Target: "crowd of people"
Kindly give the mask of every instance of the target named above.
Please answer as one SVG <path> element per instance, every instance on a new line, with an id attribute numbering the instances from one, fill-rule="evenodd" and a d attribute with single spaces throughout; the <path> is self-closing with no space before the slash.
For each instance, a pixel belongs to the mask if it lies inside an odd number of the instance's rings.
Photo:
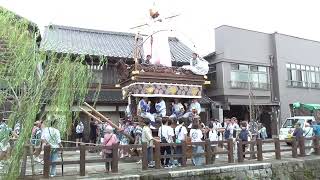
<path id="1" fill-rule="evenodd" d="M 60 132 L 59 130 L 55 128 L 59 120 L 51 120 L 46 128 L 43 122 L 39 120 L 34 122 L 34 126 L 31 131 L 30 144 L 33 145 L 33 150 L 34 148 L 33 154 L 34 160 L 39 163 L 43 164 L 43 160 L 39 157 L 45 145 L 50 145 L 51 149 L 50 158 L 51 161 L 56 161 L 58 158 L 58 153 L 57 148 L 63 147 L 62 146 Z M 0 169 L 3 169 L 7 162 L 6 160 L 10 158 L 11 152 L 17 139 L 19 138 L 20 132 L 22 128 L 19 122 L 16 123 L 13 129 L 8 126 L 6 120 L 2 120 L 0 124 L 0 132 L 1 136 L 0 149 Z M 51 178 L 56 175 L 56 164 L 52 163 L 50 173 Z"/>
<path id="2" fill-rule="evenodd" d="M 141 116 L 142 118 L 146 118 L 150 120 L 151 122 L 151 127 L 152 129 L 156 129 L 155 127 L 157 118 L 166 117 L 168 113 L 167 112 L 166 102 L 165 102 L 163 98 L 158 98 L 154 104 L 154 107 L 150 106 L 153 104 L 152 103 L 146 96 L 139 101 L 137 111 L 137 115 Z M 168 115 L 171 120 L 179 121 L 181 119 L 188 119 L 191 121 L 192 118 L 198 116 L 201 112 L 201 106 L 197 99 L 193 99 L 189 106 L 188 102 L 183 104 L 178 100 L 180 99 L 174 99 L 174 102 L 172 102 L 171 107 L 171 113 L 172 114 Z M 127 112 L 127 114 L 131 114 L 131 112 Z M 192 126 L 190 125 L 189 129 Z"/>
<path id="3" fill-rule="evenodd" d="M 161 119 L 161 124 L 158 129 L 156 137 L 152 130 L 152 125 L 154 122 L 146 116 L 140 118 L 139 121 L 134 122 L 129 119 L 122 119 L 119 124 L 120 130 L 116 130 L 110 126 L 107 122 L 99 122 L 92 120 L 90 124 L 91 132 L 97 133 L 95 137 L 91 137 L 92 143 L 109 144 L 112 142 L 122 145 L 147 143 L 148 151 L 148 167 L 154 167 L 153 154 L 155 141 L 162 143 L 182 143 L 183 141 L 200 142 L 208 139 L 211 141 L 217 141 L 226 140 L 232 138 L 238 138 L 244 141 L 248 141 L 258 137 L 263 139 L 267 138 L 266 128 L 262 125 L 254 122 L 248 123 L 244 120 L 239 124 L 237 118 L 234 117 L 230 119 L 226 118 L 222 124 L 217 119 L 213 119 L 207 123 L 208 127 L 200 120 L 200 116 L 196 115 L 197 116 L 192 116 L 191 120 L 187 118 L 183 118 L 177 119 L 172 116 L 157 116 L 157 119 Z M 161 158 L 161 164 L 163 167 L 168 168 L 175 166 L 181 166 L 182 162 L 182 158 L 171 159 L 169 158 Z M 161 154 L 182 154 L 182 146 L 177 146 L 173 148 L 169 146 L 162 146 L 160 150 Z M 128 157 L 134 154 L 136 155 L 140 155 L 142 149 L 123 149 L 119 151 L 120 158 Z M 192 161 L 195 166 L 202 165 L 204 162 L 204 157 L 200 155 L 193 156 Z M 199 145 L 192 147 L 192 152 L 197 153 L 204 153 L 204 147 Z M 112 141 L 109 141 L 109 137 L 104 136 L 109 133 L 105 130 L 112 131 L 113 136 Z M 121 132 L 124 132 L 131 135 L 134 141 L 130 141 L 130 139 Z M 211 148 L 218 148 L 217 144 L 213 144 Z M 180 106 L 177 100 L 173 105 L 176 105 Z M 98 142 L 99 137 L 104 137 Z M 136 162 L 141 164 L 141 161 Z"/>
<path id="4" fill-rule="evenodd" d="M 163 103 L 163 99 L 159 99 L 155 105 L 156 113 L 152 114 L 148 111 L 150 105 L 145 97 L 139 104 L 141 111 L 137 122 L 129 118 L 122 118 L 119 123 L 119 128 L 115 129 L 108 122 L 112 120 L 108 118 L 106 120 L 92 119 L 89 123 L 90 129 L 89 133 L 90 145 L 94 146 L 99 145 L 111 147 L 115 144 L 125 145 L 147 143 L 147 153 L 148 167 L 151 168 L 155 166 L 153 155 L 155 143 L 174 143 L 179 144 L 183 142 L 203 142 L 204 140 L 215 141 L 219 141 L 231 139 L 240 139 L 243 141 L 249 141 L 258 138 L 264 139 L 268 138 L 266 127 L 262 124 L 254 121 L 249 122 L 245 121 L 238 121 L 237 117 L 226 118 L 221 122 L 215 118 L 205 122 L 201 121 L 200 117 L 197 112 L 202 110 L 195 99 L 191 102 L 188 112 L 184 112 L 185 106 L 176 98 L 172 104 L 171 116 L 167 116 Z M 59 129 L 55 129 L 57 120 L 52 120 L 46 127 L 42 121 L 36 121 L 31 133 L 30 142 L 34 147 L 34 159 L 36 162 L 43 163 L 40 155 L 44 145 L 50 145 L 52 150 L 50 156 L 51 161 L 55 161 L 59 158 L 57 148 L 62 147 Z M 3 139 L 0 144 L 0 160 L 6 159 L 10 154 L 11 143 L 10 138 L 18 138 L 22 127 L 17 123 L 13 129 L 9 128 L 5 120 L 0 123 L 0 131 L 9 137 Z M 301 124 L 297 123 L 293 132 L 291 132 L 295 138 L 299 138 L 303 136 L 311 136 L 313 135 L 320 136 L 320 126 L 311 121 L 305 126 L 311 127 L 307 133 L 301 128 Z M 192 152 L 197 155 L 192 156 L 192 163 L 196 166 L 203 165 L 205 161 L 204 155 L 198 155 L 205 152 L 203 145 L 192 145 Z M 78 147 L 83 140 L 85 127 L 83 121 L 79 120 L 74 123 L 75 145 Z M 165 168 L 169 168 L 182 165 L 182 157 L 175 158 L 161 158 L 161 165 Z M 182 146 L 161 146 L 160 151 L 161 155 L 182 154 Z M 120 158 L 132 156 L 141 156 L 142 148 L 134 148 L 132 149 L 122 149 L 118 152 Z M 108 148 L 99 152 L 92 150 L 88 151 L 98 153 L 104 158 L 112 158 L 112 150 Z M 50 176 L 56 176 L 56 170 L 54 162 L 51 167 Z M 222 148 L 226 148 L 217 143 L 210 146 L 215 150 Z M 108 173 L 111 167 L 110 163 L 106 162 L 105 166 Z M 157 134 L 153 133 L 154 126 L 158 127 Z M 155 119 L 161 121 L 160 125 L 155 124 Z M 247 147 L 243 144 L 242 151 L 246 151 Z M 312 142 L 306 141 L 310 146 Z M 129 134 L 132 138 L 123 134 Z M 214 158 L 220 158 L 217 154 Z M 141 164 L 141 161 L 136 162 Z M 154 118 L 147 118 L 152 116 Z"/>

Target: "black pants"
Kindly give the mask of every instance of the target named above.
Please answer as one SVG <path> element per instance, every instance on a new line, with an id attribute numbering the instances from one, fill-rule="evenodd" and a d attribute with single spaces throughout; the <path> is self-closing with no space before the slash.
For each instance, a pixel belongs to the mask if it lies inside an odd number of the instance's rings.
<path id="1" fill-rule="evenodd" d="M 108 171 L 109 172 L 111 168 L 112 164 L 112 162 L 106 162 L 105 165 L 106 171 Z M 106 154 L 106 158 L 112 158 L 112 153 L 108 154 Z"/>
<path id="2" fill-rule="evenodd" d="M 243 158 L 245 158 L 246 146 L 246 144 L 242 144 L 242 145 Z"/>
<path id="3" fill-rule="evenodd" d="M 166 155 L 171 155 L 171 147 L 169 146 L 162 146 L 160 149 L 161 155 L 164 155 L 166 151 Z M 165 164 L 164 163 L 164 158 L 161 158 L 161 164 L 164 165 L 170 165 L 169 164 L 170 158 L 166 158 L 165 163 Z"/>

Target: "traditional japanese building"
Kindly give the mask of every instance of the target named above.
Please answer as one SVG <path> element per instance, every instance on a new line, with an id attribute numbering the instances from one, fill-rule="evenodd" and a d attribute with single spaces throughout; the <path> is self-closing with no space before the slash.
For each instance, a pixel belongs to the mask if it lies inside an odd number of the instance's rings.
<path id="1" fill-rule="evenodd" d="M 134 64 L 134 50 L 136 45 L 135 38 L 135 34 L 122 32 L 117 32 L 96 30 L 54 25 L 46 26 L 40 48 L 42 51 L 53 52 L 64 54 L 81 55 L 85 55 L 88 67 L 92 69 L 94 73 L 94 76 L 86 102 L 93 103 L 96 99 L 96 109 L 103 114 L 109 117 L 116 123 L 122 116 L 123 118 L 128 101 L 123 99 L 121 88 L 117 85 L 120 81 L 121 77 L 121 73 L 117 67 L 120 61 L 129 65 Z M 193 51 L 178 39 L 170 36 L 169 41 L 172 63 L 173 66 L 181 66 L 189 63 Z M 202 93 L 202 98 L 199 100 L 203 108 L 201 116 L 206 119 L 210 117 L 210 109 L 213 102 L 209 97 Z M 139 49 L 137 57 L 140 62 L 144 56 L 142 48 Z M 106 57 L 107 60 L 105 64 L 100 64 L 99 59 L 100 56 Z M 101 82 L 101 90 L 97 95 L 96 90 L 99 86 L 99 82 Z M 86 115 L 81 113 L 79 118 L 88 119 Z M 79 111 L 78 107 L 74 106 L 72 111 Z M 143 39 L 138 39 L 139 41 Z"/>

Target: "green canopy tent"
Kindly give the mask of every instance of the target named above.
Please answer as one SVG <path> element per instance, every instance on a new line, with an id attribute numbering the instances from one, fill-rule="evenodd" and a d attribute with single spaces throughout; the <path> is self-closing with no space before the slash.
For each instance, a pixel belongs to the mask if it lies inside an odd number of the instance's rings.
<path id="1" fill-rule="evenodd" d="M 314 119 L 320 120 L 320 104 L 306 104 L 298 102 L 296 102 L 292 104 L 294 116 L 313 116 L 316 118 Z"/>

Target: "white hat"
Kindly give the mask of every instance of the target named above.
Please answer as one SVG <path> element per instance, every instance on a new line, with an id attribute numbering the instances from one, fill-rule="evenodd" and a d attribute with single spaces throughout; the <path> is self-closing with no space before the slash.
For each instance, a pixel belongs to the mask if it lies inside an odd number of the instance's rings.
<path id="1" fill-rule="evenodd" d="M 109 124 L 107 127 L 106 125 L 105 132 L 108 133 L 113 133 L 113 129 Z"/>

